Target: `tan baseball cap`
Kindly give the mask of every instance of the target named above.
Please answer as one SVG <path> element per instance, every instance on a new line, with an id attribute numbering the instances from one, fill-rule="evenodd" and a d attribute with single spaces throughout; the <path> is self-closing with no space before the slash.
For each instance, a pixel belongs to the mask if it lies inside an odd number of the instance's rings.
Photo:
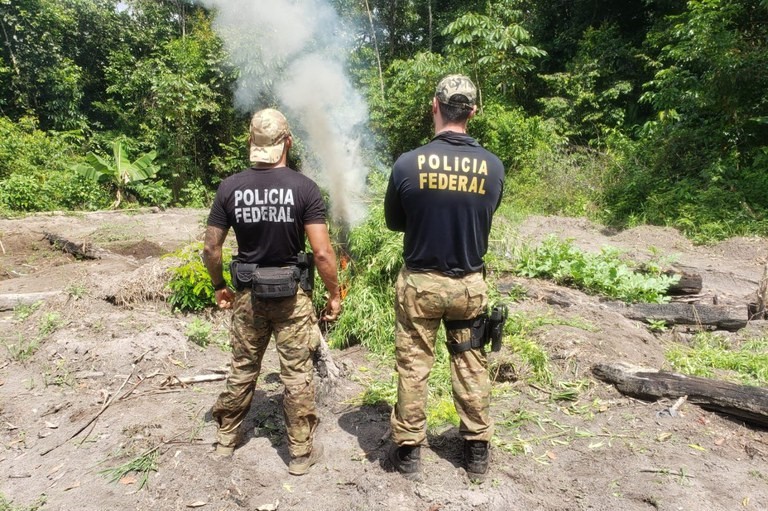
<path id="1" fill-rule="evenodd" d="M 272 164 L 278 162 L 282 155 L 286 138 L 290 136 L 290 132 L 287 121 L 282 113 L 274 109 L 265 109 L 255 113 L 252 118 L 250 125 L 250 163 L 263 163 Z"/>
<path id="2" fill-rule="evenodd" d="M 452 74 L 441 79 L 437 86 L 435 95 L 440 103 L 456 106 L 471 107 L 475 105 L 477 96 L 477 91 L 475 86 L 471 80 L 466 76 L 458 74 Z"/>

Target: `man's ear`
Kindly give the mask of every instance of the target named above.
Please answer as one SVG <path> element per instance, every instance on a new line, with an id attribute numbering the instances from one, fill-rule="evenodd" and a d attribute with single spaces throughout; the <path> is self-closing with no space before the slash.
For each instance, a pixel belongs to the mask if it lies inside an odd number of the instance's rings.
<path id="1" fill-rule="evenodd" d="M 476 115 L 477 111 L 477 105 L 474 105 L 468 117 L 468 119 L 470 119 Z"/>
<path id="2" fill-rule="evenodd" d="M 435 115 L 438 113 L 439 109 L 438 101 L 436 97 L 433 97 L 432 100 L 432 114 Z"/>

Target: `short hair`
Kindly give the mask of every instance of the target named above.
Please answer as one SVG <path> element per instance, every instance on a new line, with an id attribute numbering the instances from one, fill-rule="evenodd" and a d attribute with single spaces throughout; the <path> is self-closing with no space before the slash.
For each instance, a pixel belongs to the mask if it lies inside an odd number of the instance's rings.
<path id="1" fill-rule="evenodd" d="M 438 101 L 438 104 L 441 115 L 445 121 L 452 123 L 463 123 L 467 121 L 472 111 L 472 107 L 468 105 L 458 105 L 446 104 Z"/>

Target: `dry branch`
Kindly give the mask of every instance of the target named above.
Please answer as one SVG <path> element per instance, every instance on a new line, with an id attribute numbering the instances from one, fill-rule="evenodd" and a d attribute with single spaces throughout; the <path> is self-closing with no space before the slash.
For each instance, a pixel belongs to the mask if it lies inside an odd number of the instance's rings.
<path id="1" fill-rule="evenodd" d="M 594 374 L 600 379 L 614 385 L 623 394 L 646 400 L 654 400 L 662 398 L 676 398 L 687 396 L 687 401 L 708 410 L 722 413 L 736 417 L 748 423 L 768 428 L 768 390 L 752 386 L 741 385 L 723 381 L 660 371 L 636 366 L 622 362 L 611 364 L 596 364 L 592 369 Z"/>
<path id="2" fill-rule="evenodd" d="M 119 394 L 136 371 L 136 367 L 135 365 L 130 375 L 128 375 L 119 388 L 116 393 L 112 395 L 110 399 L 106 400 L 100 411 L 85 424 L 74 433 L 68 437 L 65 441 L 58 444 L 48 449 L 41 453 L 41 457 L 54 450 L 78 435 L 98 419 L 115 400 L 115 396 Z"/>
<path id="3" fill-rule="evenodd" d="M 179 385 L 183 386 L 196 383 L 225 380 L 228 376 L 225 374 L 206 374 L 204 375 L 200 375 L 188 377 L 168 376 L 165 381 L 161 383 L 161 387 L 171 387 Z"/>

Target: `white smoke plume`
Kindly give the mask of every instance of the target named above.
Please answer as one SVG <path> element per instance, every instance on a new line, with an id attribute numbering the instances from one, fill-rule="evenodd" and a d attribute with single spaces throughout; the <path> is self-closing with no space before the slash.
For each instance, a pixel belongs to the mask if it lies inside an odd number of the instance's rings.
<path id="1" fill-rule="evenodd" d="M 269 98 L 277 98 L 293 132 L 301 135 L 311 157 L 302 170 L 312 176 L 329 193 L 331 213 L 334 219 L 352 226 L 364 217 L 365 211 L 362 205 L 367 170 L 359 152 L 360 140 L 368 115 L 366 102 L 351 84 L 345 71 L 346 59 L 350 52 L 345 42 L 349 33 L 336 12 L 323 0 L 201 0 L 202 4 L 216 12 L 214 26 L 224 43 L 233 64 L 238 67 L 240 73 L 234 102 L 239 110 L 250 113 L 272 105 L 264 103 Z"/>

